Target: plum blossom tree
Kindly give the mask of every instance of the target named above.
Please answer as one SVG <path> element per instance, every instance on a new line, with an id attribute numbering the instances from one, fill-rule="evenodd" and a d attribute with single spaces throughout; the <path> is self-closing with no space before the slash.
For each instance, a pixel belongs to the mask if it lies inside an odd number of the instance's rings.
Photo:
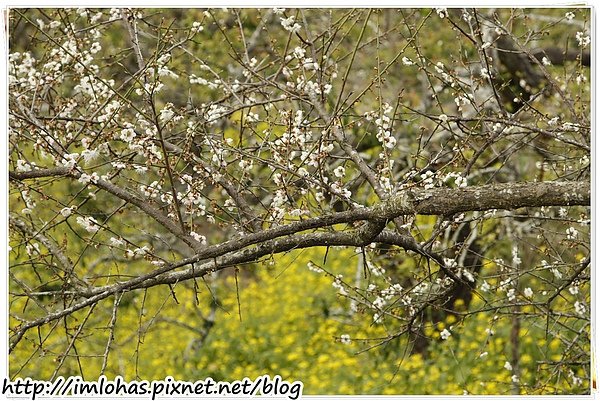
<path id="1" fill-rule="evenodd" d="M 73 352 L 84 327 L 95 321 L 94 308 L 109 310 L 107 327 L 112 329 L 126 293 L 149 291 L 158 286 L 197 290 L 197 280 L 218 281 L 222 272 L 293 250 L 312 247 L 349 247 L 357 251 L 357 277 L 344 277 L 315 262 L 309 268 L 330 276 L 335 290 L 350 300 L 348 314 L 363 313 L 390 333 L 374 345 L 409 337 L 410 351 L 424 353 L 435 338 L 447 341 L 457 335 L 458 325 L 427 333 L 449 314 L 460 322 L 482 313 L 491 313 L 490 333 L 497 319 L 511 319 L 514 385 L 519 390 L 519 327 L 544 325 L 550 336 L 560 332 L 566 348 L 562 360 L 550 362 L 550 369 L 568 375 L 572 365 L 589 366 L 590 164 L 589 10 L 445 9 L 230 9 L 226 10 L 82 9 L 12 9 L 10 15 L 9 94 L 9 146 L 11 270 L 10 352 L 33 342 L 40 352 L 62 324 L 68 340 L 56 361 L 58 374 L 66 356 Z M 339 333 L 342 343 L 353 341 L 353 333 Z M 108 359 L 112 336 L 100 358 Z M 42 328 L 52 328 L 46 338 L 38 335 Z M 474 298 L 485 301 L 471 308 Z"/>

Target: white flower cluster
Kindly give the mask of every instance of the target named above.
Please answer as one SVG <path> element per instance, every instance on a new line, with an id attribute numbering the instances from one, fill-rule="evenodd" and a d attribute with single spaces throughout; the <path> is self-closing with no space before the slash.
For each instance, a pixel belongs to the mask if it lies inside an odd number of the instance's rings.
<path id="1" fill-rule="evenodd" d="M 125 128 L 120 131 L 118 138 L 127 143 L 131 143 L 137 135 L 135 131 L 134 130 L 134 125 L 130 123 L 125 123 Z"/>
<path id="2" fill-rule="evenodd" d="M 219 119 L 223 117 L 227 112 L 227 107 L 223 106 L 220 106 L 216 104 L 211 104 L 205 112 L 204 114 L 206 122 L 210 125 L 213 125 L 217 123 Z M 205 104 L 201 106 L 205 109 Z"/>
<path id="3" fill-rule="evenodd" d="M 149 247 L 145 245 L 145 246 L 137 248 L 133 250 L 127 249 L 125 256 L 126 258 L 131 259 L 142 257 L 150 252 L 150 248 Z"/>
<path id="4" fill-rule="evenodd" d="M 349 335 L 347 334 L 343 334 L 342 336 L 341 334 L 340 340 L 342 344 L 349 344 L 351 343 L 351 339 Z"/>
<path id="5" fill-rule="evenodd" d="M 317 98 L 322 94 L 328 95 L 332 89 L 332 85 L 328 84 L 323 85 L 321 89 L 321 85 L 317 82 L 311 80 L 307 80 L 304 76 L 299 76 L 301 77 L 296 78 L 296 83 L 290 81 L 286 82 L 289 87 L 293 87 L 300 92 L 306 93 L 309 97 L 313 99 Z"/>
<path id="6" fill-rule="evenodd" d="M 467 281 L 475 283 L 475 278 L 472 272 L 464 268 L 460 268 L 462 269 L 459 269 L 458 276 L 460 277 L 464 277 Z"/>
<path id="7" fill-rule="evenodd" d="M 10 53 L 8 58 L 9 80 L 10 85 L 18 85 L 24 88 L 35 89 L 40 81 L 41 77 L 41 73 L 35 69 L 36 60 L 29 52 L 19 53 L 20 52 Z"/>
<path id="8" fill-rule="evenodd" d="M 18 159 L 16 163 L 16 168 L 14 169 L 18 172 L 27 172 L 32 170 L 32 166 L 35 166 L 35 163 L 33 162 L 30 163 L 24 160 Z"/>
<path id="9" fill-rule="evenodd" d="M 291 16 L 287 18 L 280 17 L 281 25 L 284 29 L 290 32 L 294 33 L 299 32 L 300 28 L 301 30 L 301 25 L 295 22 L 295 16 Z"/>
<path id="10" fill-rule="evenodd" d="M 453 88 L 455 85 L 453 78 L 447 73 L 446 73 L 444 64 L 441 62 L 437 62 L 434 68 L 437 73 L 441 75 L 442 80 L 446 83 L 449 83 Z"/>
<path id="11" fill-rule="evenodd" d="M 140 190 L 144 196 L 148 197 L 149 198 L 156 198 L 160 195 L 162 187 L 158 181 L 153 181 L 149 186 L 143 185 L 140 186 Z"/>
<path id="12" fill-rule="evenodd" d="M 318 273 L 323 273 L 323 269 L 322 269 L 315 264 L 311 261 L 310 260 L 307 264 L 308 269 L 313 272 Z"/>
<path id="13" fill-rule="evenodd" d="M 20 211 L 24 214 L 31 214 L 31 213 L 36 206 L 36 203 L 30 195 L 30 191 L 26 189 L 21 191 L 21 197 L 26 207 Z"/>
<path id="14" fill-rule="evenodd" d="M 386 271 L 385 270 L 383 267 L 375 265 L 375 264 L 370 261 L 367 261 L 367 267 L 373 276 L 378 277 L 380 277 L 384 275 Z"/>
<path id="15" fill-rule="evenodd" d="M 464 105 L 470 104 L 471 100 L 473 99 L 473 95 L 471 94 L 467 94 L 465 95 L 456 95 L 454 99 L 455 103 L 457 106 L 458 111 L 462 111 Z"/>
<path id="16" fill-rule="evenodd" d="M 392 134 L 390 130 L 391 123 L 391 119 L 389 116 L 393 109 L 387 102 L 382 105 L 381 115 L 377 118 L 374 119 L 374 122 L 377 128 L 377 132 L 376 136 L 378 140 L 386 149 L 390 149 L 394 148 L 397 142 L 396 138 Z M 364 114 L 366 121 L 371 121 L 376 115 L 377 117 L 377 112 L 373 111 L 374 112 L 368 112 Z"/>
<path id="17" fill-rule="evenodd" d="M 566 229 L 567 239 L 571 240 L 575 240 L 578 236 L 579 233 L 578 232 L 574 227 L 570 227 Z"/>
<path id="18" fill-rule="evenodd" d="M 189 76 L 189 80 L 190 84 L 196 84 L 205 85 L 209 85 L 210 83 L 209 81 L 203 78 L 199 77 L 198 77 L 194 74 L 190 74 Z"/>
<path id="19" fill-rule="evenodd" d="M 519 256 L 518 247 L 516 246 L 515 245 L 512 249 L 512 258 L 513 256 L 512 263 L 514 268 L 517 269 L 518 269 L 522 262 L 521 258 Z"/>
<path id="20" fill-rule="evenodd" d="M 111 8 L 109 12 L 110 14 L 110 20 L 116 20 L 121 19 L 121 9 L 119 8 Z"/>
<path id="21" fill-rule="evenodd" d="M 253 161 L 251 160 L 242 159 L 238 164 L 242 172 L 248 173 L 253 167 Z"/>
<path id="22" fill-rule="evenodd" d="M 124 245 L 126 243 L 122 240 L 124 239 L 119 238 L 111 237 L 109 241 L 110 242 L 110 246 L 115 247 L 119 247 Z"/>
<path id="23" fill-rule="evenodd" d="M 71 169 L 75 167 L 80 156 L 78 153 L 71 153 L 69 154 L 64 154 L 61 160 L 57 162 L 57 164 Z"/>
<path id="24" fill-rule="evenodd" d="M 585 35 L 584 32 L 577 32 L 576 35 L 576 40 L 578 41 L 578 45 L 582 48 L 584 48 L 588 46 L 591 42 L 590 36 L 589 35 Z"/>
<path id="25" fill-rule="evenodd" d="M 204 29 L 200 22 L 196 21 L 194 22 L 193 22 L 191 30 L 192 33 L 198 33 L 203 31 Z"/>
<path id="26" fill-rule="evenodd" d="M 194 239 L 199 242 L 203 245 L 207 245 L 207 241 L 206 237 L 193 231 L 191 233 L 190 231 L 190 236 Z"/>
<path id="27" fill-rule="evenodd" d="M 543 269 L 550 269 L 551 273 L 552 272 L 556 279 L 560 280 L 563 276 L 561 272 L 559 271 L 557 266 L 553 265 L 550 265 L 546 260 L 542 260 L 541 263 Z"/>
<path id="28" fill-rule="evenodd" d="M 421 183 L 423 184 L 425 189 L 431 189 L 435 187 L 438 181 L 439 177 L 439 172 L 435 172 L 435 173 L 430 170 L 428 170 L 420 175 L 421 179 L 422 179 Z"/>
<path id="29" fill-rule="evenodd" d="M 179 77 L 179 76 L 168 68 L 167 65 L 171 59 L 171 55 L 170 53 L 166 53 L 157 59 L 157 65 L 158 67 L 157 71 L 156 71 L 159 77 L 166 77 L 175 79 Z"/>
<path id="30" fill-rule="evenodd" d="M 84 228 L 87 231 L 91 233 L 96 233 L 100 228 L 100 226 L 98 222 L 92 217 L 88 217 L 78 216 L 76 220 L 78 224 Z"/>
<path id="31" fill-rule="evenodd" d="M 109 121 L 114 118 L 117 112 L 121 109 L 122 105 L 118 100 L 113 100 L 107 104 L 104 108 L 102 114 L 98 115 L 97 120 L 100 122 L 104 122 Z"/>
<path id="32" fill-rule="evenodd" d="M 438 7 L 434 9 L 440 18 L 444 18 L 448 15 L 447 8 L 445 7 Z"/>
<path id="33" fill-rule="evenodd" d="M 136 127 L 130 123 L 124 123 L 125 128 L 113 136 L 114 139 L 119 139 L 127 143 L 129 149 L 134 152 L 138 153 L 148 159 L 152 163 L 160 162 L 163 158 L 162 150 L 156 141 L 158 134 L 155 124 L 146 120 L 139 112 L 136 116 L 137 124 L 142 128 L 136 132 L 134 129 Z"/>
<path id="34" fill-rule="evenodd" d="M 64 217 L 69 217 L 76 208 L 76 206 L 72 206 L 70 207 L 66 207 L 60 210 L 60 214 Z"/>
<path id="35" fill-rule="evenodd" d="M 76 86 L 75 85 L 74 91 L 83 95 L 88 98 L 87 100 L 94 103 L 98 103 L 102 100 L 109 97 L 113 94 L 112 86 L 114 85 L 114 80 L 103 81 L 98 79 L 93 75 L 83 75 Z"/>
<path id="36" fill-rule="evenodd" d="M 108 143 L 103 143 L 95 149 L 87 149 L 89 148 L 84 149 L 81 153 L 81 157 L 83 157 L 84 163 L 88 164 L 89 163 L 95 160 L 99 157 L 103 150 L 104 149 L 108 147 Z"/>
<path id="37" fill-rule="evenodd" d="M 42 251 L 40 251 L 40 247 L 38 243 L 27 243 L 25 247 L 26 248 L 26 252 L 29 256 L 33 256 L 35 252 L 36 253 L 38 254 Z"/>
<path id="38" fill-rule="evenodd" d="M 393 284 L 389 287 L 385 289 L 381 290 L 381 296 L 386 300 L 390 300 L 393 298 L 402 294 L 403 288 L 400 284 L 396 283 L 394 284 Z"/>
<path id="39" fill-rule="evenodd" d="M 582 315 L 582 316 L 586 314 L 586 306 L 585 304 L 578 301 L 577 300 L 574 304 L 574 307 L 577 314 Z"/>
<path id="40" fill-rule="evenodd" d="M 440 332 L 440 337 L 442 340 L 446 340 L 451 337 L 451 332 L 447 329 L 442 329 L 444 330 Z"/>
<path id="41" fill-rule="evenodd" d="M 348 295 L 342 280 L 343 276 L 340 274 L 336 276 L 332 284 L 333 287 L 337 289 L 342 296 Z"/>
<path id="42" fill-rule="evenodd" d="M 334 169 L 334 173 L 335 177 L 339 178 L 343 178 L 345 176 L 346 172 L 344 167 L 342 166 L 338 166 L 338 167 Z"/>
<path id="43" fill-rule="evenodd" d="M 164 108 L 161 109 L 159 113 L 159 120 L 164 123 L 168 122 L 172 119 L 175 114 L 176 113 L 172 110 L 173 104 L 171 103 L 167 103 Z"/>
<path id="44" fill-rule="evenodd" d="M 446 182 L 453 178 L 454 178 L 455 184 L 457 187 L 462 188 L 467 186 L 468 185 L 467 178 L 462 175 L 462 174 L 455 172 L 450 172 L 446 174 L 446 175 L 443 179 L 444 182 Z"/>
<path id="45" fill-rule="evenodd" d="M 204 189 L 205 185 L 203 180 L 194 180 L 193 177 L 187 174 L 183 174 L 180 180 L 182 185 L 187 187 L 185 193 L 178 192 L 177 196 L 182 205 L 186 206 L 186 213 L 200 217 L 205 215 L 206 210 L 205 201 L 205 197 L 203 196 L 201 191 Z"/>
<path id="46" fill-rule="evenodd" d="M 100 178 L 100 177 L 97 172 L 94 172 L 90 175 L 83 173 L 81 174 L 78 180 L 80 183 L 87 184 L 91 182 L 95 184 L 97 183 Z"/>
<path id="47" fill-rule="evenodd" d="M 383 309 L 386 305 L 387 304 L 387 300 L 383 297 L 379 296 L 378 295 L 372 303 L 372 305 L 375 309 L 379 310 Z"/>

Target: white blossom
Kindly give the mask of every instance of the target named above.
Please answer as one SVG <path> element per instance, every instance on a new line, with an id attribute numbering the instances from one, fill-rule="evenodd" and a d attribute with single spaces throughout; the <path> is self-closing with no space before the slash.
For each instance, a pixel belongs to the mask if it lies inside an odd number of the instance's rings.
<path id="1" fill-rule="evenodd" d="M 69 154 L 64 154 L 62 159 L 61 160 L 60 164 L 68 168 L 72 168 L 76 165 L 80 155 L 77 153 L 73 153 Z"/>
<path id="2" fill-rule="evenodd" d="M 78 224 L 82 226 L 85 230 L 91 233 L 96 233 L 100 228 L 100 227 L 97 221 L 92 217 L 86 217 L 78 216 L 76 220 Z"/>
<path id="3" fill-rule="evenodd" d="M 285 18 L 281 17 L 280 19 L 282 27 L 286 30 L 291 32 L 294 33 L 298 32 L 301 28 L 301 27 L 302 26 L 297 23 L 295 23 L 295 17 L 293 16 L 289 16 L 291 17 Z"/>
<path id="4" fill-rule="evenodd" d="M 119 238 L 111 237 L 109 241 L 110 241 L 110 245 L 116 247 L 125 245 L 123 240 Z"/>
<path id="5" fill-rule="evenodd" d="M 461 269 L 461 274 L 467 281 L 471 282 L 475 282 L 475 279 L 471 271 L 465 269 Z"/>
<path id="6" fill-rule="evenodd" d="M 345 176 L 345 168 L 342 166 L 338 166 L 334 171 L 334 175 L 339 178 L 341 178 Z"/>
<path id="7" fill-rule="evenodd" d="M 192 23 L 192 32 L 195 33 L 203 31 L 204 27 L 202 26 L 200 22 L 196 21 Z"/>
<path id="8" fill-rule="evenodd" d="M 29 164 L 24 160 L 18 159 L 17 162 L 16 171 L 19 172 L 27 172 L 32 170 L 31 165 Z"/>
<path id="9" fill-rule="evenodd" d="M 337 289 L 342 296 L 348 295 L 348 294 L 345 288 L 342 280 L 343 276 L 341 274 L 336 276 L 333 283 L 332 284 L 333 287 Z"/>
<path id="10" fill-rule="evenodd" d="M 73 206 L 71 207 L 66 207 L 62 209 L 61 208 L 60 214 L 64 217 L 69 217 L 72 213 L 75 207 Z"/>
<path id="11" fill-rule="evenodd" d="M 434 9 L 440 18 L 445 18 L 447 15 L 447 8 L 445 7 L 438 7 Z"/>
<path id="12" fill-rule="evenodd" d="M 517 245 L 512 248 L 512 252 L 513 260 L 512 258 L 513 267 L 517 268 L 521 265 L 522 261 L 520 257 L 519 257 Z"/>
<path id="13" fill-rule="evenodd" d="M 582 32 L 577 32 L 576 35 L 576 40 L 578 41 L 578 45 L 583 48 L 587 47 L 591 42 L 590 36 L 588 35 L 586 35 Z"/>
<path id="14" fill-rule="evenodd" d="M 206 245 L 207 241 L 205 236 L 199 234 L 193 231 L 191 233 L 190 231 L 190 236 L 203 245 Z"/>
<path id="15" fill-rule="evenodd" d="M 442 340 L 446 340 L 451 336 L 451 332 L 449 330 L 445 329 L 440 333 L 440 337 Z"/>
<path id="16" fill-rule="evenodd" d="M 316 265 L 311 261 L 310 260 L 307 264 L 308 269 L 316 273 L 322 273 L 323 271 L 323 269 L 322 269 Z"/>
<path id="17" fill-rule="evenodd" d="M 173 106 L 171 103 L 167 103 L 167 105 L 161 110 L 160 111 L 159 115 L 159 119 L 163 122 L 169 121 L 173 117 L 175 113 L 174 112 L 171 108 Z"/>
<path id="18" fill-rule="evenodd" d="M 585 315 L 586 311 L 586 306 L 585 304 L 578 301 L 577 300 L 574 304 L 575 310 L 579 315 Z"/>
<path id="19" fill-rule="evenodd" d="M 566 230 L 567 238 L 567 239 L 571 240 L 575 240 L 578 236 L 578 232 L 574 227 L 570 227 Z"/>

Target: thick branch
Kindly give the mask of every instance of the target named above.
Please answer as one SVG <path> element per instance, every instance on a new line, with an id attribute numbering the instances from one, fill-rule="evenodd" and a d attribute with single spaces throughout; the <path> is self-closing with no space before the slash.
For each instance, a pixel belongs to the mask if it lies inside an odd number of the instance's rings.
<path id="1" fill-rule="evenodd" d="M 461 212 L 478 211 L 494 209 L 502 209 L 511 210 L 523 207 L 590 205 L 590 182 L 556 182 L 510 183 L 455 189 L 443 188 L 428 190 L 417 190 L 413 191 L 415 198 L 414 213 L 426 215 L 448 215 Z"/>
<path id="2" fill-rule="evenodd" d="M 70 307 L 22 325 L 14 336 L 10 346 L 11 351 L 27 330 L 63 317 L 80 309 L 98 302 L 116 293 L 133 289 L 177 282 L 210 273 L 217 268 L 257 260 L 261 257 L 295 249 L 319 246 L 363 246 L 370 242 L 384 242 L 395 241 L 402 244 L 388 234 L 379 234 L 384 222 L 405 214 L 434 214 L 445 215 L 478 210 L 567 205 L 590 205 L 590 182 L 540 182 L 536 183 L 502 184 L 458 189 L 441 188 L 426 190 L 422 189 L 405 191 L 392 197 L 386 201 L 369 208 L 362 208 L 306 220 L 245 236 L 199 250 L 195 256 L 168 265 L 149 273 L 124 282 L 92 290 L 83 296 L 90 297 Z M 322 232 L 292 235 L 310 229 L 351 222 L 365 219 L 370 222 L 365 228 L 350 232 Z M 198 269 L 192 268 L 182 272 L 166 274 L 177 268 L 213 258 Z M 242 249 L 258 242 L 258 246 L 248 249 Z M 216 265 L 214 258 L 224 256 Z M 406 241 L 407 246 L 411 246 L 411 241 Z"/>

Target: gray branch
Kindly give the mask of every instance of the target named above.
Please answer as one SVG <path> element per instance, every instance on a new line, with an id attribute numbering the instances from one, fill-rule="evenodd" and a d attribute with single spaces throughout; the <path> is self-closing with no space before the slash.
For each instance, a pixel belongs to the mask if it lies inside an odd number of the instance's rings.
<path id="1" fill-rule="evenodd" d="M 386 222 L 403 215 L 413 214 L 446 215 L 463 212 L 494 209 L 514 209 L 529 207 L 579 205 L 590 206 L 590 182 L 536 182 L 532 183 L 510 183 L 457 189 L 441 188 L 408 190 L 395 195 L 385 201 L 368 208 L 360 208 L 305 220 L 251 234 L 197 250 L 197 255 L 167 265 L 146 274 L 121 283 L 89 290 L 79 295 L 87 298 L 60 311 L 21 325 L 14 335 L 9 348 L 11 352 L 27 330 L 61 318 L 120 292 L 164 284 L 172 284 L 195 277 L 199 277 L 228 266 L 257 260 L 264 256 L 301 248 L 320 246 L 364 246 L 372 242 L 393 242 L 400 246 L 414 247 L 413 242 L 383 230 Z M 318 232 L 299 234 L 303 231 L 331 226 L 335 224 L 356 222 L 362 220 L 368 222 L 365 226 L 350 232 L 340 231 Z M 177 268 L 203 261 L 212 260 L 198 267 L 179 272 L 172 272 Z M 25 173 L 14 173 L 14 179 Z M 417 249 L 410 249 L 425 255 Z M 246 248 L 255 244 L 259 244 L 251 248 Z"/>

